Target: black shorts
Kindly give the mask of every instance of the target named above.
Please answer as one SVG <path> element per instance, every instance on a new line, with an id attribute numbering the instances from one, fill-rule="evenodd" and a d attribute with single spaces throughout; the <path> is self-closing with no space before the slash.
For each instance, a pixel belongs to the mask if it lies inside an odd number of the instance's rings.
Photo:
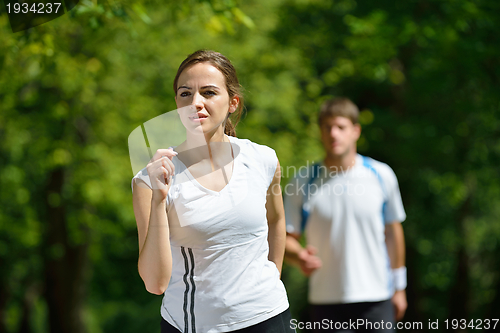
<path id="1" fill-rule="evenodd" d="M 291 328 L 291 315 L 289 309 L 273 317 L 268 319 L 263 322 L 245 328 L 230 332 L 249 333 L 295 333 L 295 330 Z M 161 322 L 161 333 L 179 333 L 180 331 L 176 328 L 171 325 L 166 321 L 162 317 Z M 192 333 L 190 332 L 183 332 L 186 333 Z"/>
<path id="2" fill-rule="evenodd" d="M 310 305 L 312 325 L 317 324 L 315 329 L 313 325 L 313 332 L 343 332 L 347 333 L 354 332 L 372 332 L 376 333 L 395 332 L 395 318 L 394 307 L 390 299 L 389 300 L 377 302 L 370 302 L 339 304 L 321 305 Z"/>

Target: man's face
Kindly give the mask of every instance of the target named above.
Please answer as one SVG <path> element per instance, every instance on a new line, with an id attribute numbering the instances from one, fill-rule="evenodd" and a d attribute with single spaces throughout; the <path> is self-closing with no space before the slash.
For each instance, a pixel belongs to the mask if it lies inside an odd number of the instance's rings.
<path id="1" fill-rule="evenodd" d="M 322 122 L 321 127 L 321 139 L 326 153 L 331 157 L 341 157 L 345 156 L 352 151 L 356 147 L 356 143 L 359 138 L 361 131 L 359 124 L 353 124 L 349 118 L 338 116 L 325 118 Z"/>

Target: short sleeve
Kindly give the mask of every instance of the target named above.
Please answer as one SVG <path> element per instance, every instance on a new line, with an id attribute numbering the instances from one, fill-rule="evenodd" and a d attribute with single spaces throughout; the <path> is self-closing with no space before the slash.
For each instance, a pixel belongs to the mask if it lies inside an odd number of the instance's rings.
<path id="1" fill-rule="evenodd" d="M 133 192 L 133 184 L 136 179 L 139 179 L 143 181 L 150 189 L 152 188 L 150 180 L 146 167 L 142 169 L 132 178 L 131 184 L 132 190 Z"/>
<path id="2" fill-rule="evenodd" d="M 384 215 L 385 223 L 399 222 L 403 222 L 406 218 L 406 214 L 404 209 L 397 178 L 394 172 L 390 167 L 386 165 L 381 175 L 383 175 L 384 181 L 386 188 L 387 194 L 386 207 L 385 205 Z"/>
<path id="3" fill-rule="evenodd" d="M 266 160 L 267 160 L 265 173 L 266 173 L 268 180 L 269 185 L 271 184 L 274 178 L 276 171 L 278 163 L 278 158 L 276 152 L 272 149 L 266 146 L 267 150 L 267 156 Z"/>
<path id="4" fill-rule="evenodd" d="M 284 204 L 286 224 L 286 229 L 288 233 L 297 234 L 301 234 L 302 232 L 301 228 L 302 214 L 303 196 L 301 191 L 304 187 L 305 180 L 297 175 L 287 184 L 283 187 L 284 198 Z"/>
<path id="5" fill-rule="evenodd" d="M 278 162 L 278 158 L 275 150 L 267 146 L 254 143 L 246 139 L 240 139 L 239 142 L 247 145 L 251 152 L 250 158 L 257 162 L 257 168 L 265 181 L 268 187 L 270 186 L 275 174 Z"/>

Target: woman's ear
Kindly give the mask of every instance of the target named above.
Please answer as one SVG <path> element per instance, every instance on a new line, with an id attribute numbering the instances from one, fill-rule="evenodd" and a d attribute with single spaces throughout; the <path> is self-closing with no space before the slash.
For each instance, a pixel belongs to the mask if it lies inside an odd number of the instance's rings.
<path id="1" fill-rule="evenodd" d="M 229 104 L 229 113 L 232 113 L 236 111 L 239 104 L 239 97 L 235 95 L 235 96 L 232 97 Z"/>

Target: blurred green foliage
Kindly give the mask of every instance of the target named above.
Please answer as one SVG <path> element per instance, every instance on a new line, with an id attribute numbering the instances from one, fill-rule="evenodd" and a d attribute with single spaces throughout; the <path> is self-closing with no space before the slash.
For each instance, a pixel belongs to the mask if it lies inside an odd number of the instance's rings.
<path id="1" fill-rule="evenodd" d="M 249 3 L 232 0 L 154 1 L 86 1 L 61 18 L 13 35 L 5 12 L 0 17 L 0 332 L 117 332 L 158 331 L 160 298 L 147 293 L 137 272 L 137 235 L 131 200 L 130 180 L 132 173 L 128 156 L 127 136 L 137 125 L 175 108 L 172 82 L 178 65 L 188 54 L 200 48 L 219 50 L 233 61 L 245 91 L 246 110 L 237 135 L 276 149 L 283 169 L 323 158 L 315 117 L 323 100 L 332 96 L 347 95 L 360 106 L 363 131 L 358 151 L 390 164 L 398 176 L 408 218 L 405 227 L 409 276 L 407 321 L 454 318 L 500 318 L 500 187 L 499 180 L 500 144 L 500 60 L 500 3 L 495 0 L 390 1 L 346 0 L 257 0 Z M 285 267 L 284 276 L 295 317 L 305 312 L 305 280 L 295 268 Z M 283 185 L 293 174 L 284 172 Z"/>

